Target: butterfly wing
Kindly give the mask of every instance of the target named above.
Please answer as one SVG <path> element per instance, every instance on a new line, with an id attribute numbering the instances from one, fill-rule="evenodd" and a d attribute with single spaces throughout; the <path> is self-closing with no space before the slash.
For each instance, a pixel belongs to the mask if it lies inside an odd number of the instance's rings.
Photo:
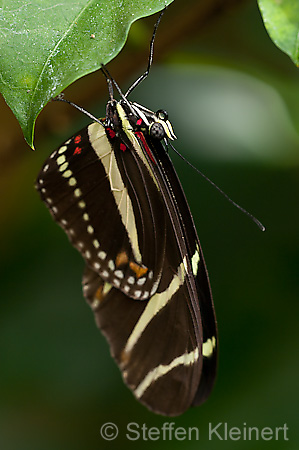
<path id="1" fill-rule="evenodd" d="M 192 405 L 201 403 L 209 394 L 214 382 L 216 370 L 216 325 L 208 277 L 193 221 L 182 189 L 172 164 L 161 143 L 138 131 L 134 135 L 122 125 L 117 134 L 113 129 L 98 123 L 93 123 L 68 141 L 48 158 L 37 179 L 37 189 L 55 219 L 66 232 L 72 244 L 79 250 L 86 262 L 86 268 L 83 279 L 84 294 L 94 313 L 97 324 L 108 340 L 112 354 L 120 367 L 125 381 L 139 400 L 155 412 L 172 416 L 180 414 Z"/>
<path id="2" fill-rule="evenodd" d="M 155 190 L 150 198 L 139 169 L 135 166 L 134 189 L 139 193 L 135 195 L 128 195 L 129 186 L 125 186 L 116 161 L 114 149 L 106 135 L 105 129 L 100 123 L 94 123 L 74 136 L 50 156 L 45 163 L 37 179 L 36 186 L 43 200 L 54 218 L 67 234 L 71 242 L 79 251 L 88 265 L 106 281 L 133 298 L 147 298 L 157 287 L 162 271 L 163 257 L 166 239 L 164 218 L 152 213 L 152 208 L 159 210 L 161 202 L 160 194 Z"/>

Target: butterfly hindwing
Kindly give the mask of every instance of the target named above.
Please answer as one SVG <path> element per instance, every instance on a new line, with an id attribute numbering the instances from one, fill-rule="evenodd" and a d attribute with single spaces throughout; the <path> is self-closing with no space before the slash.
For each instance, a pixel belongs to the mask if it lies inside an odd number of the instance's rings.
<path id="1" fill-rule="evenodd" d="M 180 285 L 183 270 L 182 266 L 178 270 L 179 275 L 174 274 L 169 286 L 165 287 L 164 291 L 157 292 L 148 300 L 142 302 L 131 299 L 118 290 L 108 285 L 97 275 L 90 268 L 86 268 L 83 280 L 84 293 L 93 310 L 97 324 L 109 342 L 112 355 L 116 360 L 122 372 L 124 380 L 136 397 L 150 409 L 155 412 L 171 416 L 179 414 L 190 407 L 198 386 L 202 360 L 200 353 L 202 347 L 198 345 L 198 337 L 195 332 L 194 318 L 188 309 L 186 284 Z M 110 313 L 115 310 L 115 314 Z"/>

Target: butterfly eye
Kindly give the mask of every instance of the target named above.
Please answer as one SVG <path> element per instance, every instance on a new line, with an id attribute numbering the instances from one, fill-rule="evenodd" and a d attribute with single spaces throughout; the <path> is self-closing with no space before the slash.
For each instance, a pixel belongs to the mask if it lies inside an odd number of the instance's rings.
<path id="1" fill-rule="evenodd" d="M 164 121 L 168 120 L 168 113 L 164 110 L 161 109 L 156 112 L 156 114 L 157 118 Z"/>
<path id="2" fill-rule="evenodd" d="M 149 129 L 149 132 L 150 136 L 154 138 L 154 139 L 161 140 L 165 137 L 165 132 L 164 128 L 162 124 L 158 122 L 153 122 L 155 123 L 152 123 Z"/>

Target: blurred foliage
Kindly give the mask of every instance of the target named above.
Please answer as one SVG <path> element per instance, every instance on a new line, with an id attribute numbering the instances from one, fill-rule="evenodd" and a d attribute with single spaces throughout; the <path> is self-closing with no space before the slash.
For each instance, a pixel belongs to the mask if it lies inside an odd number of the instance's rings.
<path id="1" fill-rule="evenodd" d="M 34 191 L 33 184 L 42 162 L 51 151 L 74 132 L 88 123 L 88 119 L 62 104 L 51 103 L 42 113 L 37 125 L 36 153 L 21 145 L 21 136 L 9 111 L 3 103 L 1 110 L 0 186 L 1 190 L 1 298 L 0 447 L 7 450 L 66 450 L 131 447 L 189 449 L 247 449 L 295 449 L 299 441 L 297 422 L 298 410 L 298 294 L 299 250 L 298 233 L 299 215 L 297 203 L 299 189 L 298 144 L 299 114 L 298 99 L 298 71 L 291 61 L 273 45 L 265 30 L 255 1 L 227 3 L 227 8 L 216 8 L 213 14 L 205 14 L 196 1 L 175 2 L 168 10 L 158 31 L 154 63 L 150 76 L 132 94 L 131 99 L 154 109 L 167 108 L 177 136 L 176 148 L 232 197 L 260 219 L 268 229 L 263 233 L 177 157 L 172 157 L 187 195 L 202 244 L 211 279 L 219 328 L 220 352 L 218 381 L 211 397 L 202 407 L 192 409 L 179 418 L 168 419 L 154 415 L 138 404 L 123 383 L 118 369 L 110 356 L 105 340 L 98 331 L 81 292 L 83 262 L 62 231 L 54 222 Z M 126 89 L 146 65 L 150 37 L 155 17 L 134 23 L 127 46 L 109 67 L 116 80 Z M 209 423 L 215 424 L 226 421 L 229 426 L 279 427 L 287 423 L 289 441 L 208 441 Z M 93 74 L 77 82 L 67 90 L 65 96 L 97 115 L 103 116 L 108 96 L 106 82 L 99 74 Z M 168 420 L 178 427 L 198 427 L 198 440 L 129 441 L 125 436 L 128 422 L 160 427 Z M 100 427 L 106 422 L 114 422 L 119 428 L 119 438 L 107 443 L 100 437 Z M 186 27 L 170 41 L 168 35 L 173 23 Z"/>

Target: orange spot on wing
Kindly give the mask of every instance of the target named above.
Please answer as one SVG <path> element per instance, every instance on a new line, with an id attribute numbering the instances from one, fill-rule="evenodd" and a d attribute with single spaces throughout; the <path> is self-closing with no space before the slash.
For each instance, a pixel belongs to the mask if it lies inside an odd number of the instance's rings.
<path id="1" fill-rule="evenodd" d="M 130 357 L 130 352 L 125 352 L 125 350 L 124 349 L 121 353 L 120 358 L 120 365 L 123 370 L 127 365 L 129 361 Z M 123 375 L 126 380 L 126 375 L 124 371 Z"/>
<path id="2" fill-rule="evenodd" d="M 123 252 L 118 253 L 115 260 L 116 266 L 117 267 L 128 263 L 128 256 L 126 252 L 125 251 L 121 251 Z"/>
<path id="3" fill-rule="evenodd" d="M 102 294 L 103 288 L 102 284 L 97 290 L 95 296 L 98 300 L 102 300 L 103 296 Z"/>
<path id="4" fill-rule="evenodd" d="M 139 278 L 145 274 L 147 273 L 148 269 L 147 267 L 142 267 L 136 263 L 134 262 L 130 262 L 129 265 L 130 269 L 135 273 L 137 278 Z"/>

